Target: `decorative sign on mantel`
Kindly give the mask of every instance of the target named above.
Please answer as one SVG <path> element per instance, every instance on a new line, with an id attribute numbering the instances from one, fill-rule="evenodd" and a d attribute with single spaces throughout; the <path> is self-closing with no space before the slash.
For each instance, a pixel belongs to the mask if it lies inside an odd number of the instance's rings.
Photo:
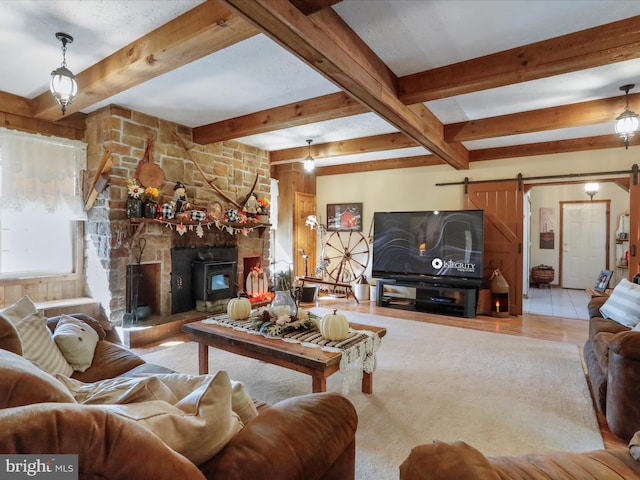
<path id="1" fill-rule="evenodd" d="M 204 227 L 209 229 L 213 226 L 221 230 L 226 231 L 232 235 L 242 234 L 246 236 L 252 231 L 257 228 L 264 228 L 271 225 L 267 223 L 249 222 L 240 223 L 236 222 L 225 222 L 217 220 L 199 222 L 182 220 L 171 220 L 159 218 L 150 219 L 142 218 L 129 219 L 134 223 L 146 223 L 153 222 L 163 224 L 172 231 L 174 230 L 182 236 L 186 233 L 194 231 L 199 238 L 204 237 Z"/>

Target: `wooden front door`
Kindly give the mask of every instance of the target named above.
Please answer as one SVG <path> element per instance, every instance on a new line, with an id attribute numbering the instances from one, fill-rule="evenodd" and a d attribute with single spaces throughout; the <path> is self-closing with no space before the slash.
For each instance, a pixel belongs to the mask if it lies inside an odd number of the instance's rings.
<path id="1" fill-rule="evenodd" d="M 293 227 L 294 239 L 293 250 L 294 276 L 314 276 L 314 270 L 316 266 L 316 238 L 317 232 L 305 224 L 307 217 L 316 213 L 316 195 L 299 192 L 295 192 L 294 197 L 294 223 Z M 307 258 L 307 272 L 305 272 L 304 265 L 303 251 Z"/>
<path id="2" fill-rule="evenodd" d="M 466 185 L 466 193 L 463 199 L 467 209 L 478 209 L 484 211 L 484 254 L 483 258 L 484 270 L 483 277 L 487 284 L 494 269 L 498 268 L 509 285 L 509 294 L 510 312 L 513 316 L 522 314 L 523 250 L 523 205 L 524 197 L 522 184 L 516 180 L 507 182 L 487 182 L 470 184 Z"/>

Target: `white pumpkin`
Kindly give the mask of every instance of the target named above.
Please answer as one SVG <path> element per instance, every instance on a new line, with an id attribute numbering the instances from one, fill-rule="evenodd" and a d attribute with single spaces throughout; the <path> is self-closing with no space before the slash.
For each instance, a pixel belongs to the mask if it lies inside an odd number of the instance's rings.
<path id="1" fill-rule="evenodd" d="M 231 319 L 236 320 L 245 319 L 249 317 L 251 310 L 251 303 L 248 298 L 244 297 L 239 297 L 229 300 L 227 307 L 227 313 Z"/>
<path id="2" fill-rule="evenodd" d="M 342 314 L 338 314 L 336 309 L 333 313 L 323 316 L 320 323 L 320 332 L 324 338 L 334 341 L 339 341 L 344 339 L 348 336 L 349 328 L 349 323 L 346 317 Z"/>

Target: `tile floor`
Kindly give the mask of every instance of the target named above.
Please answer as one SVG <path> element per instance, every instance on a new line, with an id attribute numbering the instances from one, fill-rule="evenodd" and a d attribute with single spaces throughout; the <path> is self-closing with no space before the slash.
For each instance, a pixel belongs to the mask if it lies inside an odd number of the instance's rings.
<path id="1" fill-rule="evenodd" d="M 580 290 L 556 288 L 530 288 L 527 298 L 523 298 L 523 312 L 528 313 L 569 318 L 574 318 L 588 320 L 588 316 L 587 305 L 590 299 L 584 290 Z"/>

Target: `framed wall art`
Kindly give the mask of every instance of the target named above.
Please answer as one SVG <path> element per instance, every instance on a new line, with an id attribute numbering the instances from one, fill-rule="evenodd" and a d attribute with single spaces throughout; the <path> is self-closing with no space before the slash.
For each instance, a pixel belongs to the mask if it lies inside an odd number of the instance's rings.
<path id="1" fill-rule="evenodd" d="M 555 236 L 554 229 L 555 213 L 554 208 L 544 207 L 540 208 L 539 229 L 540 240 L 539 249 L 555 249 Z"/>
<path id="2" fill-rule="evenodd" d="M 597 279 L 594 286 L 594 290 L 601 292 L 605 292 L 609 285 L 610 280 L 614 272 L 610 270 L 602 270 Z"/>
<path id="3" fill-rule="evenodd" d="M 362 232 L 362 203 L 345 203 L 343 204 L 327 204 L 327 231 L 353 231 Z"/>

